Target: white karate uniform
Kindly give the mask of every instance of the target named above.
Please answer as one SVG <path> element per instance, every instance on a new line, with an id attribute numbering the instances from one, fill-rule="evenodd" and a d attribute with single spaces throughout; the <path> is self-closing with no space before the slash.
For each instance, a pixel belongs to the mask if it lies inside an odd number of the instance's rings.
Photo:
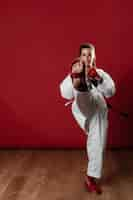
<path id="1" fill-rule="evenodd" d="M 61 81 L 60 88 L 61 96 L 66 99 L 70 99 L 69 100 L 73 99 L 72 108 L 72 113 L 75 119 L 79 125 L 84 131 L 87 135 L 87 153 L 89 160 L 87 170 L 87 175 L 90 176 L 97 178 L 101 178 L 102 174 L 103 158 L 104 151 L 106 146 L 107 137 L 108 119 L 108 108 L 105 100 L 104 97 L 108 98 L 114 95 L 116 91 L 115 83 L 114 82 L 109 74 L 103 70 L 99 68 L 96 68 L 97 73 L 103 78 L 103 82 L 96 87 L 93 84 L 91 90 L 85 92 L 81 92 L 75 89 L 73 86 L 70 74 L 68 74 L 62 82 Z"/>

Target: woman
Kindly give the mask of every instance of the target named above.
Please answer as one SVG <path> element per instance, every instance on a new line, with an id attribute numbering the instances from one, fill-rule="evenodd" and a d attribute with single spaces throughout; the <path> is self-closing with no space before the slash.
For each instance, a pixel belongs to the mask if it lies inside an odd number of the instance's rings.
<path id="1" fill-rule="evenodd" d="M 106 146 L 107 137 L 108 119 L 108 108 L 105 99 L 111 97 L 115 94 L 116 90 L 114 81 L 109 74 L 102 69 L 96 68 L 96 62 L 95 47 L 91 44 L 82 44 L 80 47 L 80 54 L 79 58 L 74 61 L 72 65 L 71 73 L 67 75 L 67 77 L 61 82 L 60 87 L 61 97 L 68 99 L 73 99 L 72 108 L 72 113 L 75 119 L 79 125 L 84 131 L 87 135 L 87 150 L 88 160 L 87 175 L 85 181 L 86 186 L 89 191 L 95 191 L 101 193 L 102 191 L 99 184 L 97 180 L 99 180 L 102 176 L 102 171 L 104 151 Z"/>

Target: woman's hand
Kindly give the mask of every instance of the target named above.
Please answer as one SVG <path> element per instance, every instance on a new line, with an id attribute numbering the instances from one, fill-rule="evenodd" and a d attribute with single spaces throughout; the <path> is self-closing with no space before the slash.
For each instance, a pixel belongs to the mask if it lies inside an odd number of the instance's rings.
<path id="1" fill-rule="evenodd" d="M 77 62 L 72 65 L 72 71 L 71 75 L 74 88 L 81 91 L 86 91 L 87 89 L 87 87 L 85 79 L 85 67 L 83 63 L 78 60 Z"/>

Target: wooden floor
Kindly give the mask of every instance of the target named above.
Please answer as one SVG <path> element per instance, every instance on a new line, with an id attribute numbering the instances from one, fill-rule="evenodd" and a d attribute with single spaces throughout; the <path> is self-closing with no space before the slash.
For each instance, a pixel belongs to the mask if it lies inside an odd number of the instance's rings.
<path id="1" fill-rule="evenodd" d="M 84 178 L 86 171 L 87 164 L 86 155 L 84 150 L 0 150 L 0 200 L 87 200 L 91 199 L 120 200 L 133 200 L 133 150 L 107 150 L 106 155 L 106 159 L 104 163 L 104 170 L 102 183 L 104 192 L 100 196 L 96 194 L 91 194 L 87 192 L 84 186 Z"/>

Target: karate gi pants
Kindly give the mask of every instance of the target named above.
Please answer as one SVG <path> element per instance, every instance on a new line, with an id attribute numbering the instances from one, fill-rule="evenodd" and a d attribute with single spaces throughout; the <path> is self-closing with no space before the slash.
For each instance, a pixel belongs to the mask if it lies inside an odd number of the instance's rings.
<path id="1" fill-rule="evenodd" d="M 101 178 L 102 174 L 103 162 L 104 151 L 106 146 L 107 137 L 108 121 L 108 109 L 105 101 L 102 95 L 95 90 L 96 91 L 93 90 L 89 92 L 83 92 L 75 91 L 75 100 L 73 101 L 72 108 L 72 113 L 75 119 L 79 125 L 84 131 L 87 135 L 87 143 L 86 147 L 88 159 L 87 175 L 90 176 L 97 178 Z"/>

